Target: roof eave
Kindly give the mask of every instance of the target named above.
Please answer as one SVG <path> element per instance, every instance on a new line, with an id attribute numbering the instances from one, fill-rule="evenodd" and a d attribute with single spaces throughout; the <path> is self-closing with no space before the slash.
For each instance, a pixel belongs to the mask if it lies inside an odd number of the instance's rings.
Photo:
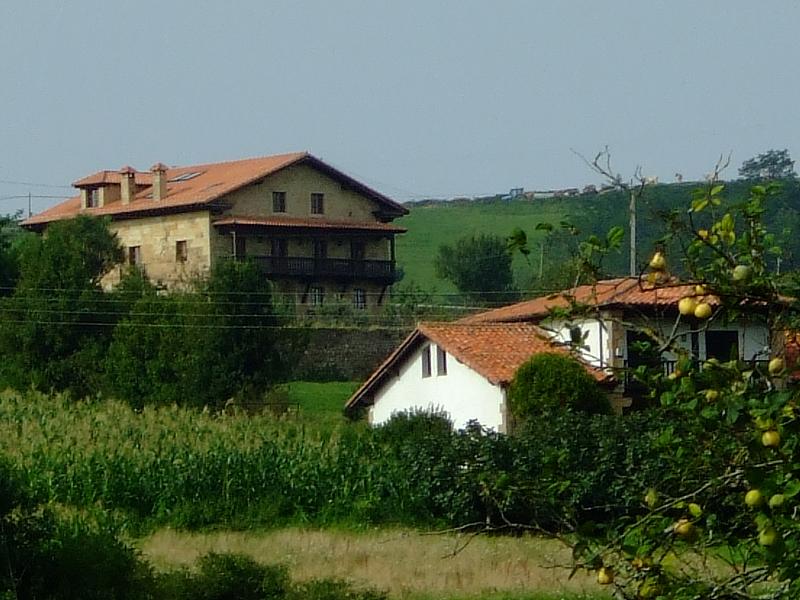
<path id="1" fill-rule="evenodd" d="M 344 408 L 345 413 L 350 413 L 360 407 L 368 405 L 364 400 L 370 397 L 378 386 L 389 376 L 391 368 L 399 361 L 403 359 L 419 340 L 421 338 L 426 336 L 416 327 L 378 368 L 347 401 Z"/>

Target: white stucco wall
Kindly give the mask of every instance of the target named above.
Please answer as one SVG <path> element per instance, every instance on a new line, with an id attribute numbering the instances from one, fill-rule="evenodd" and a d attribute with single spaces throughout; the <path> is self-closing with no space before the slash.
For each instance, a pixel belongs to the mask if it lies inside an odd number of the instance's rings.
<path id="1" fill-rule="evenodd" d="M 581 335 L 585 335 L 580 352 L 585 361 L 596 367 L 604 367 L 610 365 L 610 359 L 608 349 L 609 328 L 607 323 L 599 319 L 585 319 L 568 322 L 555 320 L 547 320 L 541 326 L 559 342 L 567 344 L 571 343 L 571 329 L 577 327 L 581 329 Z"/>
<path id="2" fill-rule="evenodd" d="M 613 364 L 614 356 L 613 348 L 619 348 L 623 355 L 615 357 L 627 360 L 628 353 L 625 329 L 612 327 L 613 318 L 607 319 L 587 319 L 572 321 L 547 320 L 541 324 L 557 341 L 568 344 L 571 339 L 570 329 L 578 326 L 586 336 L 581 353 L 586 361 L 596 367 L 605 367 Z M 743 319 L 737 323 L 725 325 L 711 322 L 708 331 L 738 331 L 740 359 L 747 360 L 769 358 L 770 334 L 763 321 Z M 646 328 L 653 328 L 666 338 L 671 332 L 675 323 L 674 317 L 646 320 L 639 318 L 624 319 L 631 328 L 639 330 Z M 682 319 L 676 330 L 678 334 L 677 344 L 691 351 L 691 328 L 697 324 Z M 699 360 L 707 359 L 705 331 L 700 331 L 698 336 Z M 665 353 L 664 360 L 673 360 L 677 357 L 671 353 Z M 613 339 L 615 332 L 622 335 L 622 339 L 618 340 Z"/>
<path id="3" fill-rule="evenodd" d="M 402 363 L 398 375 L 386 382 L 376 394 L 374 403 L 369 412 L 369 423 L 377 425 L 385 422 L 396 412 L 417 409 L 429 411 L 435 410 L 445 412 L 453 422 L 455 428 L 463 428 L 469 420 L 477 420 L 481 425 L 501 432 L 505 432 L 504 412 L 505 392 L 501 387 L 492 384 L 482 376 L 458 361 L 451 355 L 447 353 L 447 375 L 437 375 L 436 344 L 430 344 L 431 354 L 431 377 L 422 378 L 422 352 L 427 343 L 422 345 Z"/>

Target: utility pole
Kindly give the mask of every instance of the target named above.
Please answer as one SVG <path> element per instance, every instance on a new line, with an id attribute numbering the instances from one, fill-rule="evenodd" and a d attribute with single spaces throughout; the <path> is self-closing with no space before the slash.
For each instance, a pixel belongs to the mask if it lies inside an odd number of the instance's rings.
<path id="1" fill-rule="evenodd" d="M 630 195 L 629 206 L 630 234 L 630 276 L 633 277 L 637 276 L 636 243 L 636 195 L 634 187 L 630 187 L 628 190 Z"/>
<path id="2" fill-rule="evenodd" d="M 31 204 L 31 192 L 29 192 L 28 195 L 28 217 L 29 219 L 32 215 Z"/>

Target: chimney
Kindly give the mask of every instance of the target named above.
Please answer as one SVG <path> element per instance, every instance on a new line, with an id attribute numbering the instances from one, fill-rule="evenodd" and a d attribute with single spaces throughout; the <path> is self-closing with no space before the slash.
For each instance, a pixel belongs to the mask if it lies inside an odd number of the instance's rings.
<path id="1" fill-rule="evenodd" d="M 152 180 L 152 195 L 154 201 L 159 201 L 165 199 L 167 195 L 167 180 L 166 176 L 167 166 L 159 162 L 151 167 L 151 171 L 153 175 Z"/>
<path id="2" fill-rule="evenodd" d="M 135 177 L 135 171 L 131 166 L 122 167 L 119 172 L 121 176 L 121 203 L 124 205 L 130 204 L 136 192 Z"/>

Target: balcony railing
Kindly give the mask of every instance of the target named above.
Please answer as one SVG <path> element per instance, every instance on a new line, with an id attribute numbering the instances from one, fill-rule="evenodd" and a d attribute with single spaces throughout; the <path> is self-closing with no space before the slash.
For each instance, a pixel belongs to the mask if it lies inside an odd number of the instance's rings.
<path id="1" fill-rule="evenodd" d="M 624 371 L 624 385 L 626 392 L 631 392 L 635 393 L 644 388 L 643 384 L 635 378 L 632 371 L 636 367 L 630 367 L 626 360 L 623 367 Z M 659 365 L 664 375 L 668 376 L 676 371 L 678 361 L 674 360 L 662 360 L 658 363 L 650 367 L 654 369 Z M 742 365 L 747 365 L 751 368 L 760 371 L 762 374 L 767 372 L 768 359 L 752 359 L 747 361 L 742 361 Z M 693 367 L 698 367 L 702 370 L 704 367 L 704 363 L 696 360 L 691 362 Z"/>
<path id="2" fill-rule="evenodd" d="M 373 280 L 391 283 L 395 282 L 397 275 L 394 262 L 386 260 L 365 260 L 330 258 L 296 257 L 248 256 L 239 259 L 252 261 L 257 264 L 266 276 L 284 276 L 318 278 L 323 277 L 350 280 Z"/>

